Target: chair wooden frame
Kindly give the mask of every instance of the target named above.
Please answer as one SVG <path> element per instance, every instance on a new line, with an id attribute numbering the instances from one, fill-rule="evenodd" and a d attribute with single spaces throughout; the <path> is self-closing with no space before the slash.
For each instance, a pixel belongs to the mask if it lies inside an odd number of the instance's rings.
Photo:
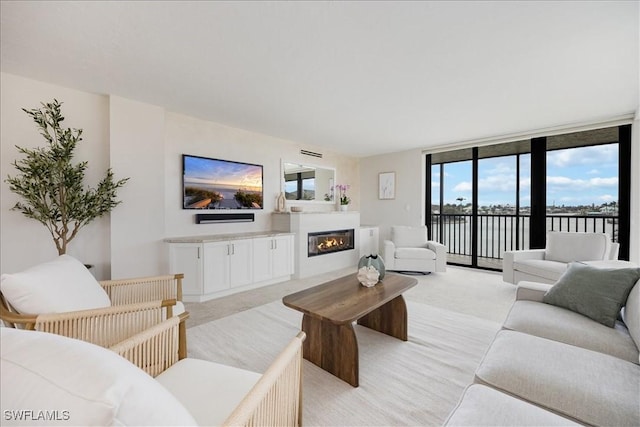
<path id="1" fill-rule="evenodd" d="M 302 368 L 303 364 L 302 345 L 306 335 L 301 330 L 280 353 L 257 382 L 227 418 L 223 426 L 300 426 L 302 422 Z M 179 319 L 170 318 L 109 348 L 132 362 L 154 377 L 158 375 L 178 361 L 177 347 Z"/>
<path id="2" fill-rule="evenodd" d="M 6 326 L 53 333 L 83 340 L 105 347 L 109 347 L 129 337 L 160 323 L 164 320 L 173 317 L 173 308 L 182 297 L 182 284 L 183 274 L 168 275 L 119 280 L 110 280 L 99 282 L 110 298 L 112 306 L 98 309 L 86 310 L 63 313 L 37 314 L 18 313 L 0 292 L 0 318 Z M 187 311 L 178 315 L 178 359 L 186 358 L 186 320 L 189 316 Z"/>

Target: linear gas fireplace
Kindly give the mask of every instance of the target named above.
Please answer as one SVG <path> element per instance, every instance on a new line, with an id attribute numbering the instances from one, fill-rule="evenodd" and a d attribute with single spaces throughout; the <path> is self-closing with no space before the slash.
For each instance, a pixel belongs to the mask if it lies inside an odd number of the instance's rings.
<path id="1" fill-rule="evenodd" d="M 337 230 L 318 232 L 308 233 L 308 257 L 310 257 L 354 249 L 354 229 L 347 229 L 343 230 Z"/>

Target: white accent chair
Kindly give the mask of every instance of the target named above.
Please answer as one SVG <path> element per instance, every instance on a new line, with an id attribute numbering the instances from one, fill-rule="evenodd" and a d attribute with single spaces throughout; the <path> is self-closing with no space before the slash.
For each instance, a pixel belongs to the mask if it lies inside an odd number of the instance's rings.
<path id="1" fill-rule="evenodd" d="M 279 354 L 263 375 L 242 369 L 208 361 L 189 358 L 178 360 L 179 317 L 172 317 L 108 349 L 83 341 L 54 334 L 10 328 L 0 328 L 1 341 L 0 352 L 0 409 L 7 425 L 46 424 L 65 425 L 172 426 L 237 426 L 254 425 L 277 426 L 297 426 L 301 424 L 301 397 L 302 345 L 305 335 L 301 331 Z M 140 369 L 125 359 L 135 359 Z"/>
<path id="2" fill-rule="evenodd" d="M 428 240 L 428 231 L 426 226 L 413 227 L 411 226 L 392 226 L 390 240 L 384 240 L 384 261 L 386 270 L 395 271 L 420 272 L 425 273 L 446 271 L 446 247 L 438 242 Z"/>
<path id="3" fill-rule="evenodd" d="M 581 261 L 587 262 L 592 261 L 617 260 L 619 248 L 619 244 L 612 242 L 610 236 L 604 233 L 566 232 L 551 231 L 547 233 L 545 249 L 539 249 L 512 251 L 505 252 L 503 258 L 503 280 L 508 283 L 516 284 L 521 281 L 530 281 L 551 284 L 556 282 L 565 271 L 570 262 Z"/>
<path id="4" fill-rule="evenodd" d="M 169 275 L 118 280 L 97 281 L 80 261 L 68 255 L 62 255 L 51 261 L 42 263 L 17 273 L 0 275 L 0 320 L 8 327 L 40 330 L 83 340 L 105 347 L 113 345 L 130 334 L 139 332 L 168 318 L 175 316 L 180 317 L 180 358 L 186 357 L 186 320 L 189 315 L 182 302 L 182 274 Z"/>

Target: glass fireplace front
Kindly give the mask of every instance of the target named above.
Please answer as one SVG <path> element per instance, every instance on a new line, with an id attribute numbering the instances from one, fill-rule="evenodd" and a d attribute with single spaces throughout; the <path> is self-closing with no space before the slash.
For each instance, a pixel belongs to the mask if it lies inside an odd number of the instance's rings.
<path id="1" fill-rule="evenodd" d="M 318 232 L 308 233 L 308 257 L 317 256 L 341 251 L 354 249 L 354 229 L 346 229 L 344 230 L 337 230 Z"/>

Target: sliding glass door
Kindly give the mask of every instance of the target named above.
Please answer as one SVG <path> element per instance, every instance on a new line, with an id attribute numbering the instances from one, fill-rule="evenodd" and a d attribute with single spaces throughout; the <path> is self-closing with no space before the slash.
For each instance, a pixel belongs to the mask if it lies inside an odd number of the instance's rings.
<path id="1" fill-rule="evenodd" d="M 516 249 L 523 233 L 524 221 L 520 221 L 519 209 L 522 205 L 520 198 L 519 187 L 526 187 L 519 179 L 519 155 L 483 158 L 478 160 L 478 197 L 477 220 L 478 227 L 477 250 L 477 263 L 480 267 L 500 269 L 503 251 Z"/>
<path id="2" fill-rule="evenodd" d="M 533 139 L 427 155 L 428 170 L 430 174 L 427 178 L 428 195 L 426 217 L 432 239 L 439 241 L 447 247 L 449 263 L 498 270 L 502 269 L 502 259 L 505 251 L 544 247 L 546 232 L 551 230 L 575 232 L 606 232 L 620 245 L 620 259 L 628 259 L 628 235 L 630 204 L 630 125 Z"/>
<path id="3" fill-rule="evenodd" d="M 448 262 L 464 265 L 472 265 L 472 210 L 473 202 L 471 189 L 472 177 L 472 162 L 468 160 L 437 164 L 432 166 L 433 186 L 432 194 L 435 198 L 431 206 L 432 222 L 430 229 L 434 238 L 447 246 L 448 254 Z"/>

